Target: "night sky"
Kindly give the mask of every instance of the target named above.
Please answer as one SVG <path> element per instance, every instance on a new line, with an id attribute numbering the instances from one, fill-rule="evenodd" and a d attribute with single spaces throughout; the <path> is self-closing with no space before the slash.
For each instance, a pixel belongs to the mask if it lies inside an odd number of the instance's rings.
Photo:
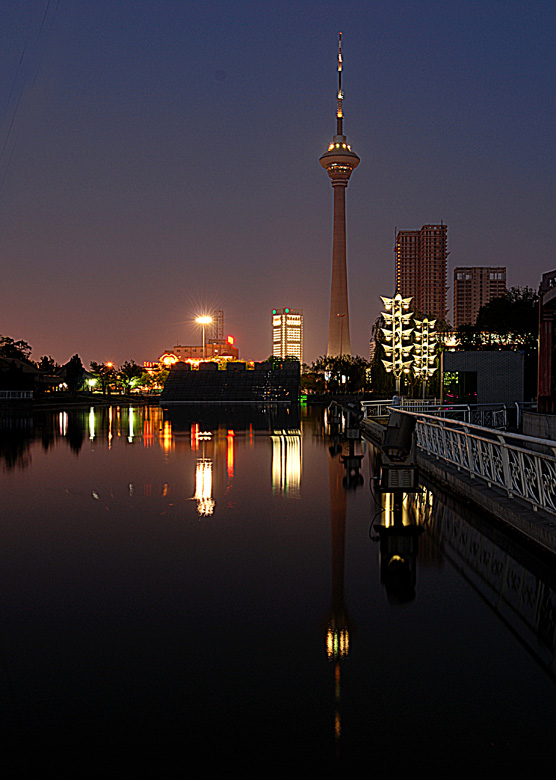
<path id="1" fill-rule="evenodd" d="M 88 361 L 155 360 L 172 345 L 202 343 L 194 317 L 216 308 L 225 310 L 225 335 L 232 333 L 244 359 L 262 360 L 271 353 L 270 317 L 273 306 L 304 309 L 306 363 L 326 352 L 331 269 L 332 187 L 318 161 L 335 132 L 337 32 L 343 32 L 344 131 L 361 161 L 347 188 L 348 264 L 352 351 L 367 357 L 370 328 L 381 309 L 380 295 L 394 294 L 394 232 L 443 221 L 448 227 L 448 301 L 452 307 L 451 272 L 456 265 L 507 265 L 509 286 L 538 286 L 542 273 L 556 268 L 555 148 L 556 108 L 556 3 L 550 0 L 513 1 L 382 0 L 375 2 L 189 2 L 185 0 L 1 0 L 0 13 L 0 334 L 30 342 L 35 360 L 46 353 L 61 363 L 76 353 Z"/>

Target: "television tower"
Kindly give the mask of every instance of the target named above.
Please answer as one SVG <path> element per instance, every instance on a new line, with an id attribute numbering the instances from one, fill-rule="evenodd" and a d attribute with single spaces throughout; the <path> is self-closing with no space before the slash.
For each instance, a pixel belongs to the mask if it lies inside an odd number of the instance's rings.
<path id="1" fill-rule="evenodd" d="M 338 65 L 337 126 L 335 135 L 326 152 L 321 156 L 319 161 L 330 177 L 334 195 L 333 242 L 331 289 L 331 296 L 327 356 L 351 355 L 348 298 L 346 250 L 345 192 L 351 174 L 360 162 L 360 158 L 351 149 L 343 132 L 343 120 L 342 61 L 341 43 L 342 33 L 339 32 Z"/>

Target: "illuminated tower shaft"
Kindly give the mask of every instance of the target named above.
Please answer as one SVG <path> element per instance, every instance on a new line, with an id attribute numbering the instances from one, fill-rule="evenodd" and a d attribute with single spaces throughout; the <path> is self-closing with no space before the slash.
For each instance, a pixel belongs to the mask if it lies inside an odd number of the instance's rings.
<path id="1" fill-rule="evenodd" d="M 326 170 L 331 179 L 334 195 L 333 246 L 328 345 L 327 356 L 351 355 L 347 271 L 345 193 L 351 173 L 361 160 L 351 149 L 343 132 L 343 92 L 341 87 L 342 61 L 340 32 L 338 59 L 337 132 L 327 150 L 318 161 Z"/>

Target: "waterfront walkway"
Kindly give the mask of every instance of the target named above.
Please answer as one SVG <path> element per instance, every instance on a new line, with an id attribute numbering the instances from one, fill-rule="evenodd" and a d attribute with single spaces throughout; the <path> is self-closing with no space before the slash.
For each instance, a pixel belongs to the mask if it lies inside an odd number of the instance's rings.
<path id="1" fill-rule="evenodd" d="M 556 443 L 500 433 L 487 428 L 461 425 L 461 434 L 454 422 L 447 432 L 450 443 L 450 452 L 442 452 L 436 431 L 434 443 L 427 442 L 423 427 L 431 422 L 428 415 L 413 414 L 421 428 L 416 433 L 415 458 L 421 477 L 456 496 L 462 502 L 473 506 L 476 511 L 488 515 L 507 529 L 532 543 L 547 554 L 556 555 L 556 458 L 554 454 Z M 386 430 L 385 419 L 368 418 L 361 421 L 360 425 L 363 436 L 380 448 Z M 471 428 L 475 441 L 481 441 L 479 448 L 476 443 L 464 446 L 457 439 Z M 505 446 L 505 438 L 517 439 L 511 450 Z M 473 457 L 477 463 L 470 464 Z M 463 459 L 458 465 L 458 456 Z"/>

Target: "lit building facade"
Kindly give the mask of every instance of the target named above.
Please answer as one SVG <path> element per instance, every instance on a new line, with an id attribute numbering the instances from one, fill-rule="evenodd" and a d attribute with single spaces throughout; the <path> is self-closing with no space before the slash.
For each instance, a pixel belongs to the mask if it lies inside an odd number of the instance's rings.
<path id="1" fill-rule="evenodd" d="M 454 271 L 453 294 L 454 328 L 467 324 L 474 324 L 480 308 L 495 298 L 504 296 L 506 289 L 506 267 L 456 267 Z"/>
<path id="2" fill-rule="evenodd" d="M 178 345 L 174 346 L 171 352 L 169 350 L 164 354 L 173 356 L 179 361 L 194 361 L 213 360 L 221 358 L 234 360 L 238 360 L 239 356 L 239 349 L 234 346 L 234 340 L 231 335 L 226 339 L 209 339 L 204 346 L 190 346 Z"/>
<path id="3" fill-rule="evenodd" d="M 274 309 L 272 315 L 272 355 L 277 358 L 283 359 L 288 356 L 297 357 L 302 364 L 303 362 L 303 311 L 299 309 L 284 308 L 280 309 Z"/>
<path id="4" fill-rule="evenodd" d="M 422 315 L 442 321 L 447 319 L 446 293 L 447 287 L 447 225 L 427 224 L 419 230 L 402 230 L 397 233 L 395 248 L 395 260 L 396 288 L 403 298 L 412 298 L 412 305 L 415 311 Z"/>
<path id="5" fill-rule="evenodd" d="M 338 83 L 336 125 L 336 132 L 326 152 L 318 160 L 330 177 L 334 195 L 333 236 L 331 290 L 327 356 L 351 355 L 347 270 L 345 192 L 352 172 L 360 162 L 360 158 L 351 149 L 343 132 L 343 116 L 342 65 L 341 36 L 340 32 L 338 56 Z"/>

